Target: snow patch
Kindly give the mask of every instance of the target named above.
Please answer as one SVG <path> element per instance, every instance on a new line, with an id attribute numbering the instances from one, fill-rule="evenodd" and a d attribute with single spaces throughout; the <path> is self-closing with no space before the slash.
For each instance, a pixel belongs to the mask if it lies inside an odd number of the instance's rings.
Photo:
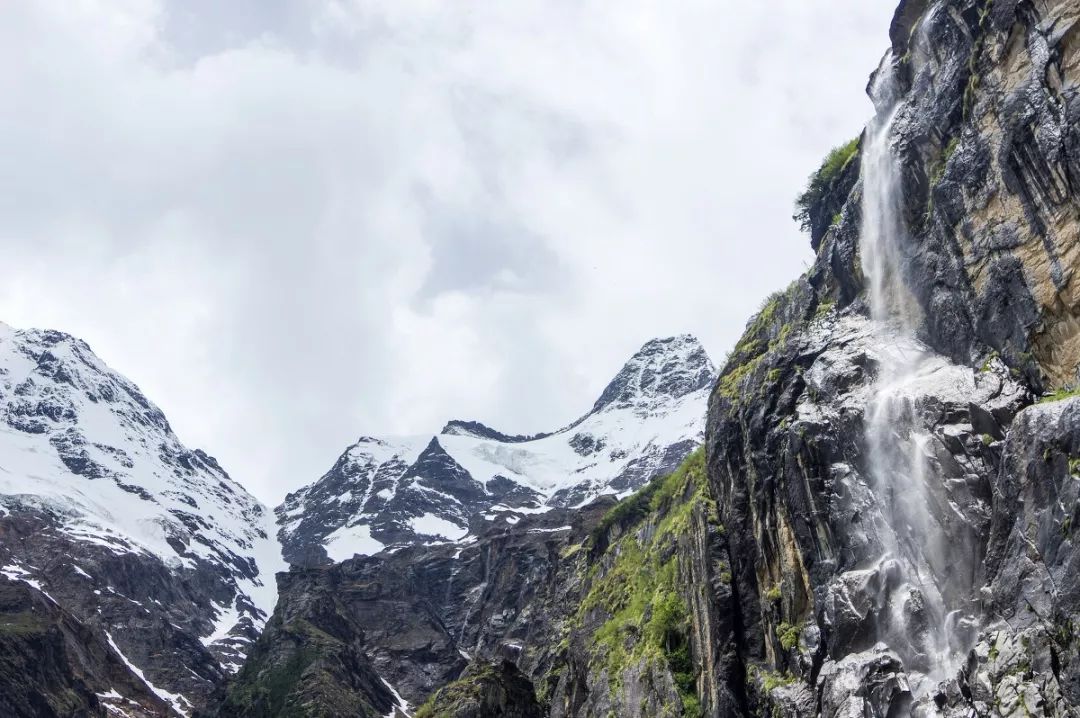
<path id="1" fill-rule="evenodd" d="M 146 686 L 150 691 L 167 703 L 180 714 L 185 716 L 189 715 L 193 705 L 186 697 L 177 693 L 171 693 L 157 687 L 145 677 L 143 671 L 132 663 L 119 648 L 109 632 L 104 631 L 109 644 L 125 664 Z"/>
<path id="2" fill-rule="evenodd" d="M 463 528 L 452 522 L 430 513 L 421 516 L 409 518 L 407 522 L 414 532 L 421 535 L 442 537 L 451 540 L 457 540 L 465 537 L 468 533 L 468 528 Z"/>
<path id="3" fill-rule="evenodd" d="M 406 716 L 412 716 L 408 711 L 409 705 L 399 693 L 393 685 L 380 676 L 381 681 L 395 698 L 396 704 L 394 708 L 389 712 L 385 718 L 395 718 L 397 711 L 399 711 Z"/>
<path id="4" fill-rule="evenodd" d="M 237 624 L 240 619 L 240 612 L 236 609 L 234 600 L 233 605 L 214 603 L 213 605 L 215 613 L 214 628 L 210 635 L 200 639 L 203 644 L 208 647 L 214 643 L 227 637 L 232 628 Z"/>
<path id="5" fill-rule="evenodd" d="M 41 584 L 35 579 L 22 567 L 16 564 L 11 564 L 0 569 L 0 574 L 12 580 L 17 580 L 27 584 L 38 591 L 54 604 L 59 605 L 53 597 L 45 591 Z"/>
<path id="6" fill-rule="evenodd" d="M 359 524 L 351 527 L 342 527 L 329 534 L 324 541 L 324 546 L 328 556 L 335 562 L 340 562 L 351 558 L 355 555 L 375 555 L 385 548 L 384 544 L 372 537 L 370 526 L 366 524 Z"/>

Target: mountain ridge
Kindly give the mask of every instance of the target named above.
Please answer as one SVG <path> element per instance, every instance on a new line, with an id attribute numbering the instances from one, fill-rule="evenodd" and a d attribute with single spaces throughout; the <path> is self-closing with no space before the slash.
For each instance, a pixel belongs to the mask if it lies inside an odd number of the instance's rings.
<path id="1" fill-rule="evenodd" d="M 10 579 L 30 584 L 96 633 L 163 696 L 168 696 L 173 710 L 189 711 L 204 701 L 241 662 L 276 603 L 275 571 L 284 567 L 272 530 L 271 513 L 203 451 L 187 449 L 175 435 L 164 413 L 132 382 L 106 365 L 85 341 L 56 330 L 18 329 L 0 326 L 0 545 L 0 570 Z"/>
<path id="2" fill-rule="evenodd" d="M 474 520 L 516 521 L 523 515 L 556 506 L 582 505 L 604 492 L 626 494 L 657 474 L 671 470 L 703 437 L 701 415 L 716 370 L 700 342 L 690 334 L 649 340 L 624 363 L 586 414 L 554 431 L 528 435 L 509 435 L 476 421 L 450 420 L 435 437 L 360 437 L 320 480 L 291 494 L 276 510 L 284 554 L 290 562 L 308 565 L 351 557 L 350 550 L 368 554 L 389 546 L 420 541 L 459 539 L 474 529 Z"/>

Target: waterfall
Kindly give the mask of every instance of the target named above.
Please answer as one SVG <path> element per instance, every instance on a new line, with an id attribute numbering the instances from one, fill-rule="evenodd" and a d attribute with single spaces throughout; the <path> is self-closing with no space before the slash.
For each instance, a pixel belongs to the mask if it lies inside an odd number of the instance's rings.
<path id="1" fill-rule="evenodd" d="M 931 460 L 935 437 L 919 422 L 918 383 L 939 366 L 915 337 L 921 319 L 919 307 L 903 281 L 902 255 L 908 232 L 903 217 L 903 189 L 899 163 L 892 146 L 894 124 L 901 105 L 892 55 L 886 55 L 870 87 L 876 113 L 864 136 L 861 159 L 862 209 L 860 253 L 879 358 L 877 375 L 864 415 L 869 483 L 884 517 L 880 537 L 884 552 L 880 566 L 889 580 L 878 628 L 879 638 L 902 658 L 918 697 L 951 675 L 970 646 L 974 618 L 969 614 L 970 588 L 957 578 L 971 561 L 970 547 L 958 545 L 942 525 L 949 501 Z M 915 52 L 925 39 L 917 34 Z M 925 27 L 932 12 L 920 24 Z"/>

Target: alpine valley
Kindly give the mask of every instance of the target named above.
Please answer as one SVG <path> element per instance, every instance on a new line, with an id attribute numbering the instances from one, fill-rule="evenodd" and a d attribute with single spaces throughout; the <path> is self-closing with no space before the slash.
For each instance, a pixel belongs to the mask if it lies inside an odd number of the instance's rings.
<path id="1" fill-rule="evenodd" d="M 875 114 L 861 134 L 830 152 L 796 203 L 816 258 L 804 274 L 765 301 L 718 371 L 692 335 L 649 341 L 628 361 L 584 415 L 550 434 L 511 436 L 474 421 L 452 420 L 435 436 L 363 436 L 272 512 L 258 503 L 209 456 L 181 445 L 161 411 L 78 340 L 55 331 L 0 329 L 0 716 L 510 718 L 1080 716 L 1080 149 L 1080 0 L 900 0 L 867 89 Z"/>

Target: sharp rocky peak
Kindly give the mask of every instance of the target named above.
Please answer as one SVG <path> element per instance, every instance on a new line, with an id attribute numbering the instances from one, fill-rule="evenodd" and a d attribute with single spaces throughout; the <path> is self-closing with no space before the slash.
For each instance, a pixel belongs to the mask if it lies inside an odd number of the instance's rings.
<path id="1" fill-rule="evenodd" d="M 650 340 L 630 358 L 616 376 L 606 387 L 594 405 L 593 412 L 612 406 L 618 407 L 669 399 L 678 399 L 712 385 L 717 375 L 716 369 L 700 341 L 694 335 L 685 334 L 676 336 Z"/>
<path id="2" fill-rule="evenodd" d="M 565 427 L 554 432 L 544 432 L 532 435 L 508 435 L 477 421 L 451 420 L 443 428 L 439 434 L 469 436 L 509 443 L 522 443 L 544 438 L 576 426 L 590 415 L 609 407 L 618 408 L 680 399 L 692 393 L 712 386 L 718 376 L 718 372 L 700 341 L 692 333 L 649 340 L 627 361 L 618 373 L 609 383 L 588 413 Z"/>
<path id="3" fill-rule="evenodd" d="M 209 700 L 215 687 L 236 670 L 275 603 L 274 573 L 282 566 L 279 547 L 271 537 L 272 521 L 265 508 L 232 479 L 210 455 L 182 444 L 159 409 L 132 382 L 105 364 L 84 341 L 60 331 L 0 326 L 0 537 L 0 575 L 22 583 L 68 613 L 57 614 L 56 622 L 93 638 L 101 674 L 90 672 L 83 713 L 96 715 L 99 701 L 114 698 L 115 665 L 135 665 L 129 683 L 148 686 L 175 711 L 186 711 Z M 10 675 L 0 671 L 0 697 L 11 694 Z M 11 648 L 0 644 L 0 663 Z M 0 699 L 0 714 L 11 715 Z"/>
<path id="4" fill-rule="evenodd" d="M 443 435 L 450 435 L 471 436 L 477 438 L 488 439 L 505 443 L 522 443 L 546 437 L 550 433 L 543 433 L 532 435 L 507 435 L 478 421 L 450 420 L 439 433 Z"/>

